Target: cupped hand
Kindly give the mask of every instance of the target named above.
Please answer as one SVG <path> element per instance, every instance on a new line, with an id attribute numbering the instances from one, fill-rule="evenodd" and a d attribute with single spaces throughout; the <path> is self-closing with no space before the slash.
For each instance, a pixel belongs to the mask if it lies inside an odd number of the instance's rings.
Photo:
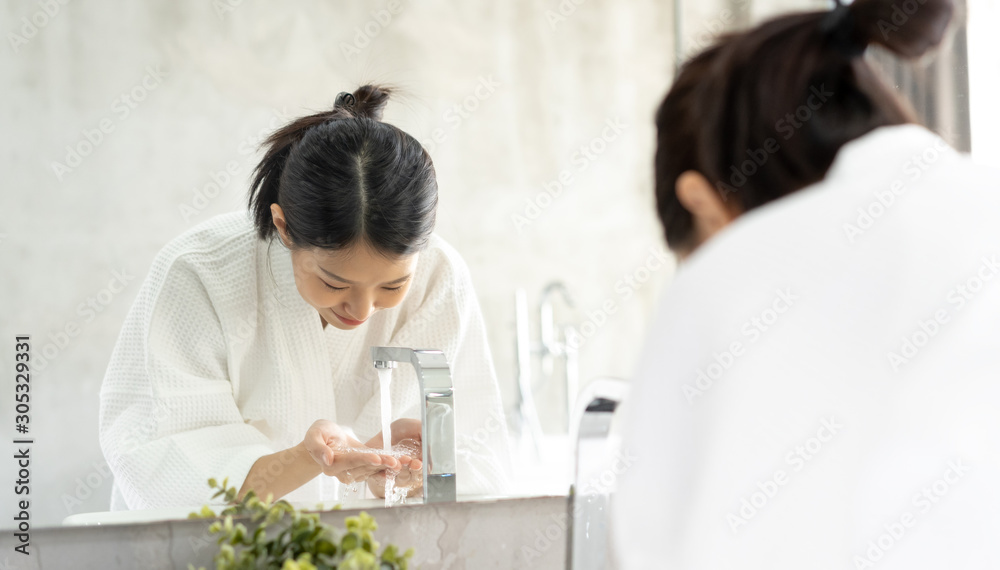
<path id="1" fill-rule="evenodd" d="M 320 465 L 324 474 L 335 477 L 343 483 L 348 484 L 365 480 L 377 473 L 388 469 L 394 471 L 402 469 L 402 462 L 394 457 L 373 451 L 357 440 L 349 436 L 342 427 L 328 420 L 318 420 L 308 429 L 302 444 L 316 463 Z"/>
<path id="2" fill-rule="evenodd" d="M 374 494 L 379 497 L 384 496 L 386 470 L 395 473 L 395 487 L 400 488 L 406 488 L 411 496 L 422 487 L 423 480 L 422 473 L 422 426 L 419 420 L 403 418 L 395 421 L 390 425 L 392 448 L 397 453 L 400 464 L 398 468 L 383 467 L 369 478 L 369 486 Z M 370 447 L 382 448 L 382 432 L 379 433 L 366 443 Z"/>
<path id="3" fill-rule="evenodd" d="M 392 448 L 401 463 L 401 468 L 389 470 L 397 472 L 397 484 L 403 485 L 404 482 L 409 482 L 414 478 L 422 483 L 421 469 L 422 465 L 422 423 L 417 419 L 402 418 L 392 422 L 390 426 Z M 368 447 L 382 449 L 383 445 L 382 433 L 381 431 L 366 443 Z"/>
<path id="4" fill-rule="evenodd" d="M 368 478 L 368 486 L 376 497 L 383 498 L 385 494 L 386 476 L 390 473 L 394 473 L 394 488 L 407 490 L 407 496 L 414 496 L 422 487 L 423 480 L 422 473 L 422 461 L 411 457 L 407 455 L 399 456 L 400 466 L 397 470 L 384 467 Z M 405 440 L 399 445 L 406 445 L 413 440 Z"/>

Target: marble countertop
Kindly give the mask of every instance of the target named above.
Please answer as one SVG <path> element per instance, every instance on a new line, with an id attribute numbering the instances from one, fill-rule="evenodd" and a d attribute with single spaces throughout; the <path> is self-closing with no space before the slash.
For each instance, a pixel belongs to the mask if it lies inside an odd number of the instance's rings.
<path id="1" fill-rule="evenodd" d="M 375 537 L 384 544 L 391 542 L 403 548 L 414 547 L 413 567 L 425 570 L 473 568 L 480 569 L 541 568 L 565 568 L 567 544 L 572 534 L 571 504 L 569 497 L 510 498 L 481 502 L 461 502 L 430 505 L 415 504 L 385 509 L 376 504 L 366 509 L 380 525 Z M 0 535 L 0 567 L 21 570 L 49 569 L 154 570 L 179 568 L 186 570 L 188 563 L 213 569 L 212 557 L 217 550 L 216 542 L 207 532 L 208 520 L 162 520 L 154 522 L 57 527 L 31 530 L 28 556 L 12 553 L 15 539 L 11 533 Z M 322 522 L 341 528 L 346 517 L 357 514 L 359 509 L 321 511 Z"/>

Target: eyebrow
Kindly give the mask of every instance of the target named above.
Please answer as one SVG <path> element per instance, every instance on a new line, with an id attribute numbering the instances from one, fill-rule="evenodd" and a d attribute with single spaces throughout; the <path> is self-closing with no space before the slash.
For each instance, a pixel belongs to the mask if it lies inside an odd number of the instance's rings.
<path id="1" fill-rule="evenodd" d="M 323 273 L 336 280 L 345 283 L 352 285 L 356 284 L 356 283 L 342 278 L 328 271 L 324 268 L 317 265 Z M 382 284 L 385 285 L 393 285 L 402 283 L 408 280 L 412 277 L 412 274 L 408 274 L 404 276 L 392 281 Z"/>

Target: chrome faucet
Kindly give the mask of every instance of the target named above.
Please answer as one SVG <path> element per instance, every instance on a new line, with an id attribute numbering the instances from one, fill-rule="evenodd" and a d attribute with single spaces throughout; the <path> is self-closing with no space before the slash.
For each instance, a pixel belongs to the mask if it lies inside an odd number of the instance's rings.
<path id="1" fill-rule="evenodd" d="M 582 570 L 613 568 L 614 552 L 609 533 L 610 526 L 609 511 L 610 498 L 617 486 L 617 480 L 624 467 L 615 464 L 614 457 L 620 457 L 621 447 L 620 437 L 613 428 L 620 403 L 628 396 L 629 384 L 623 380 L 612 378 L 598 378 L 587 384 L 574 414 L 575 433 L 570 436 L 576 443 L 576 460 L 574 482 L 571 492 L 573 517 L 572 536 L 568 550 L 567 567 Z M 604 475 L 612 475 L 609 482 Z"/>
<path id="2" fill-rule="evenodd" d="M 420 388 L 423 403 L 421 407 L 423 482 L 424 503 L 456 502 L 456 453 L 454 399 L 454 390 L 447 359 L 441 350 L 421 350 L 398 347 L 371 347 L 371 355 L 376 369 L 396 368 L 397 362 L 409 362 L 415 369 Z"/>
<path id="3" fill-rule="evenodd" d="M 542 293 L 539 305 L 541 348 L 541 363 L 543 374 L 550 377 L 553 372 L 553 361 L 560 357 L 565 359 L 566 396 L 565 401 L 566 418 L 567 424 L 571 425 L 573 407 L 576 403 L 579 389 L 578 382 L 577 355 L 576 344 L 570 342 L 577 333 L 576 328 L 570 324 L 563 325 L 563 339 L 558 339 L 557 334 L 552 299 L 558 292 L 566 307 L 575 311 L 576 307 L 565 284 L 559 281 L 555 281 L 546 285 Z"/>
<path id="4" fill-rule="evenodd" d="M 564 404 L 567 432 L 572 432 L 572 411 L 578 397 L 578 359 L 577 348 L 579 341 L 576 327 L 569 323 L 557 324 L 553 301 L 558 296 L 565 308 L 575 313 L 576 308 L 565 284 L 554 280 L 543 288 L 539 305 L 539 320 L 540 342 L 534 343 L 531 339 L 531 325 L 526 291 L 520 288 L 515 291 L 515 307 L 517 391 L 516 409 L 519 421 L 516 426 L 521 435 L 532 442 L 536 456 L 542 456 L 541 443 L 544 437 L 533 393 L 533 356 L 540 356 L 540 368 L 543 383 L 556 380 L 554 363 L 561 358 L 564 362 L 563 375 L 565 379 L 565 393 Z"/>

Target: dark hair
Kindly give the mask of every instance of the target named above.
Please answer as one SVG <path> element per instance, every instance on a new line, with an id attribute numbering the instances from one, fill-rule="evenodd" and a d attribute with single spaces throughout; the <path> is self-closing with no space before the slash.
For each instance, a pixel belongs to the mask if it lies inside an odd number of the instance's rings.
<path id="1" fill-rule="evenodd" d="M 277 231 L 272 222 L 271 205 L 276 203 L 282 208 L 286 222 L 286 232 L 294 247 L 313 247 L 338 250 L 363 242 L 383 255 L 406 255 L 424 248 L 434 227 L 437 201 L 437 184 L 432 160 L 418 141 L 398 128 L 380 121 L 390 90 L 366 84 L 351 93 L 340 93 L 333 109 L 300 118 L 274 132 L 263 144 L 267 151 L 255 170 L 249 200 L 259 238 L 267 240 Z"/>
<path id="2" fill-rule="evenodd" d="M 669 246 L 675 250 L 691 248 L 694 236 L 692 215 L 679 203 L 674 187 L 680 174 L 691 169 L 704 175 L 716 188 L 728 207 L 745 212 L 822 180 L 842 145 L 881 126 L 918 122 L 910 107 L 887 87 L 861 55 L 868 44 L 880 44 L 900 56 L 915 57 L 940 42 L 953 12 L 952 0 L 907 0 L 901 10 L 893 0 L 860 0 L 829 12 L 798 13 L 775 18 L 747 31 L 720 38 L 716 44 L 684 64 L 656 115 L 658 142 L 655 158 L 655 185 L 657 208 Z"/>

